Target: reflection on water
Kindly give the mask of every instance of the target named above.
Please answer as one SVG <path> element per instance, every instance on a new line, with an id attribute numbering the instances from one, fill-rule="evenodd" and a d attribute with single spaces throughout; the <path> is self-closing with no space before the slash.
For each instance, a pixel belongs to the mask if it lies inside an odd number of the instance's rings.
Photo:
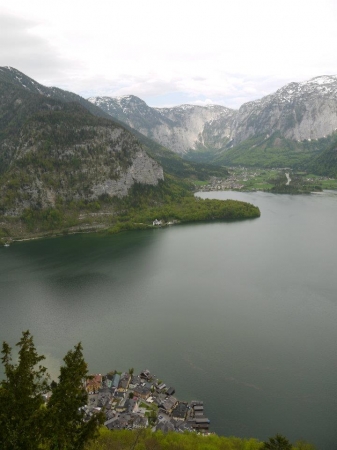
<path id="1" fill-rule="evenodd" d="M 113 369 L 125 370 L 132 366 L 139 370 L 149 368 L 167 383 L 175 386 L 179 398 L 189 400 L 196 398 L 203 399 L 214 431 L 228 435 L 253 436 L 263 439 L 280 431 L 293 440 L 303 438 L 317 444 L 319 449 L 328 450 L 334 448 L 337 413 L 336 358 L 337 326 L 337 279 L 335 275 L 337 236 L 335 230 L 337 221 L 336 194 L 332 192 L 318 196 L 285 196 L 262 193 L 238 193 L 218 192 L 211 195 L 217 198 L 237 198 L 259 205 L 262 218 L 244 222 L 186 225 L 163 229 L 125 233 L 112 236 L 86 235 L 22 243 L 0 250 L 0 281 L 1 337 L 13 344 L 18 341 L 21 331 L 29 328 L 35 337 L 39 350 L 48 355 L 52 372 L 68 350 L 81 340 L 91 369 L 101 373 Z"/>

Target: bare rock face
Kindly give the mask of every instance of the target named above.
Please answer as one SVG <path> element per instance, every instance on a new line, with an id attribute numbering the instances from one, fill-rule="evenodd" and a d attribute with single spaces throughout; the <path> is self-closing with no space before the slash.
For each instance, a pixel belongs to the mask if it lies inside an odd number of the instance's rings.
<path id="1" fill-rule="evenodd" d="M 92 103 L 101 108 L 107 113 L 130 126 L 148 137 L 158 142 L 162 145 L 180 154 L 200 148 L 208 148 L 208 138 L 214 141 L 213 136 L 209 132 L 209 127 L 214 121 L 221 125 L 221 130 L 218 125 L 218 136 L 217 142 L 231 134 L 231 124 L 235 111 L 225 107 L 217 105 L 210 105 L 205 107 L 194 105 L 183 105 L 171 108 L 151 108 L 145 102 L 138 98 L 132 95 L 117 98 L 105 97 L 94 97 L 87 99 Z M 217 126 L 214 123 L 214 130 Z"/>
<path id="2" fill-rule="evenodd" d="M 183 154 L 190 150 L 194 150 L 203 146 L 207 146 L 204 140 L 205 136 L 205 128 L 208 124 L 220 119 L 227 121 L 230 115 L 230 110 L 224 107 L 216 105 L 212 105 L 204 107 L 191 105 L 183 105 L 172 108 L 158 108 L 156 109 L 163 118 L 163 125 L 156 127 L 152 132 L 152 138 L 158 141 L 163 145 L 169 148 L 173 148 L 178 153 Z M 225 125 L 222 130 L 225 131 Z"/>
<path id="3" fill-rule="evenodd" d="M 235 126 L 234 137 L 235 145 L 257 134 L 266 133 L 270 134 L 275 131 L 280 131 L 285 138 L 301 141 L 307 139 L 316 139 L 324 137 L 334 132 L 337 128 L 337 76 L 321 76 L 305 82 L 288 84 L 275 93 L 253 102 L 249 102 L 241 106 L 238 113 Z"/>
<path id="4" fill-rule="evenodd" d="M 11 163 L 0 186 L 1 209 L 5 215 L 14 216 L 21 215 L 25 208 L 42 208 L 55 207 L 58 201 L 95 201 L 103 194 L 112 197 L 122 197 L 127 196 L 131 187 L 136 183 L 155 186 L 164 179 L 163 168 L 145 152 L 143 148 L 133 135 L 122 127 L 100 119 L 87 119 L 95 123 L 89 125 L 75 124 L 70 127 L 67 116 L 55 119 L 51 114 L 49 122 L 42 115 L 43 127 L 39 118 L 31 120 L 16 139 L 8 138 L 5 142 L 8 148 L 13 149 Z"/>
<path id="5" fill-rule="evenodd" d="M 95 184 L 92 188 L 92 199 L 96 199 L 101 195 L 105 194 L 111 197 L 115 196 L 119 197 L 123 197 L 127 195 L 130 188 L 136 183 L 138 183 L 155 186 L 158 184 L 159 180 L 163 180 L 164 176 L 162 167 L 147 155 L 144 151 L 141 150 L 136 153 L 132 159 L 131 164 L 126 170 L 120 173 L 120 176 L 117 180 L 108 178 L 98 184 Z"/>
<path id="6" fill-rule="evenodd" d="M 126 96 L 117 98 L 103 97 L 93 97 L 88 100 L 112 116 L 124 122 L 149 137 L 179 154 L 183 154 L 191 150 L 213 150 L 220 149 L 227 145 L 236 145 L 256 135 L 266 133 L 271 134 L 278 130 L 286 138 L 299 141 L 324 137 L 334 132 L 337 128 L 337 76 L 321 76 L 305 82 L 288 84 L 276 92 L 261 99 L 243 104 L 238 111 L 215 105 L 211 105 L 204 107 L 192 105 L 184 105 L 171 108 L 152 108 L 135 96 Z"/>

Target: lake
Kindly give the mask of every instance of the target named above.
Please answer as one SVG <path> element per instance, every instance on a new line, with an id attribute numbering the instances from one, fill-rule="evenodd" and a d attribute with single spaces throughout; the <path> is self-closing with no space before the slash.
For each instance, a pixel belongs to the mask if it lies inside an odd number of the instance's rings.
<path id="1" fill-rule="evenodd" d="M 326 192 L 305 197 L 262 193 L 216 192 L 199 194 L 202 198 L 235 199 L 244 200 L 259 206 L 262 215 L 258 219 L 229 223 L 223 222 L 183 225 L 146 231 L 129 232 L 105 237 L 89 234 L 18 243 L 0 249 L 0 296 L 1 318 L 0 338 L 14 346 L 23 330 L 30 329 L 39 352 L 45 354 L 50 372 L 55 378 L 63 357 L 78 341 L 82 341 L 85 357 L 92 372 L 103 373 L 113 369 L 140 371 L 147 368 L 167 384 L 175 387 L 179 400 L 202 399 L 211 422 L 211 430 L 219 434 L 266 439 L 276 433 L 284 434 L 289 440 L 305 439 L 325 450 L 337 449 L 337 231 L 337 192 Z"/>

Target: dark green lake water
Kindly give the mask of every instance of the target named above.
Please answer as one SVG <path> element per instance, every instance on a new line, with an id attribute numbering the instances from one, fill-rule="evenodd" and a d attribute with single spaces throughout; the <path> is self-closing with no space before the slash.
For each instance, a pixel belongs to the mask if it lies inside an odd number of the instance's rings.
<path id="1" fill-rule="evenodd" d="M 180 400 L 203 399 L 214 432 L 221 434 L 264 439 L 278 432 L 293 440 L 306 439 L 322 450 L 337 449 L 337 194 L 332 192 L 308 196 L 293 196 L 252 193 L 200 193 L 200 197 L 233 198 L 248 201 L 260 207 L 261 218 L 245 222 L 183 225 L 170 228 L 125 233 L 104 238 L 97 235 L 80 235 L 55 239 L 18 243 L 0 250 L 0 338 L 14 345 L 19 339 L 22 330 L 30 329 L 40 352 L 47 356 L 47 364 L 55 378 L 64 354 L 78 341 L 82 341 L 90 371 L 104 373 L 112 369 L 126 370 L 131 367 L 140 370 L 147 368 L 175 389 Z"/>

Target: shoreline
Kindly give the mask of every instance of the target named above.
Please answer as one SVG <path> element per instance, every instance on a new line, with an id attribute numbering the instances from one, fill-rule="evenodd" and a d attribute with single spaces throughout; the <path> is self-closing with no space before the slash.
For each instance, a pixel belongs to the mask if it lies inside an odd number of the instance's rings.
<path id="1" fill-rule="evenodd" d="M 25 233 L 24 228 L 24 224 L 18 217 L 16 221 L 9 218 L 8 223 L 2 222 L 4 235 L 0 238 L 0 245 L 7 246 L 15 242 L 21 242 L 39 239 L 61 237 L 76 234 L 98 233 L 117 234 L 124 231 L 128 231 L 161 228 L 183 223 L 211 222 L 216 221 L 238 221 L 257 218 L 260 217 L 261 213 L 258 207 L 247 202 L 236 200 L 229 200 L 206 199 L 202 201 L 196 197 L 192 197 L 173 204 L 163 205 L 156 208 L 143 209 L 132 212 L 118 220 L 118 215 L 114 223 L 101 223 L 91 224 L 85 223 L 68 228 L 60 228 L 54 231 L 39 231 L 42 223 L 36 222 L 33 226 L 38 230 Z"/>
<path id="2" fill-rule="evenodd" d="M 134 225 L 141 225 L 141 227 L 130 230 L 126 229 L 122 229 L 118 231 L 108 232 L 113 227 L 109 226 L 101 227 L 95 227 L 81 230 L 69 231 L 66 229 L 62 229 L 52 234 L 42 234 L 29 237 L 10 237 L 2 238 L 3 241 L 0 240 L 0 248 L 16 243 L 25 242 L 36 240 L 56 238 L 82 234 L 96 234 L 100 233 L 118 234 L 125 231 L 134 231 L 148 229 L 155 229 L 167 227 L 174 225 L 188 223 L 197 223 L 201 222 L 208 223 L 218 221 L 227 221 L 230 219 L 212 219 L 208 220 L 178 221 L 174 221 L 157 225 L 153 225 L 141 223 L 134 223 Z M 314 191 L 305 193 L 301 192 L 297 193 L 280 193 L 262 189 L 252 189 L 248 190 L 238 189 L 222 189 L 200 190 L 200 189 L 194 193 L 195 197 L 197 193 L 228 192 L 248 193 L 261 192 L 277 195 L 282 195 L 286 194 L 291 195 L 306 195 L 310 194 L 319 195 L 323 195 L 330 192 L 337 192 L 337 190 L 328 189 L 324 189 L 321 191 Z M 238 221 L 257 218 L 259 217 L 249 217 L 251 218 L 233 219 L 229 221 Z"/>

